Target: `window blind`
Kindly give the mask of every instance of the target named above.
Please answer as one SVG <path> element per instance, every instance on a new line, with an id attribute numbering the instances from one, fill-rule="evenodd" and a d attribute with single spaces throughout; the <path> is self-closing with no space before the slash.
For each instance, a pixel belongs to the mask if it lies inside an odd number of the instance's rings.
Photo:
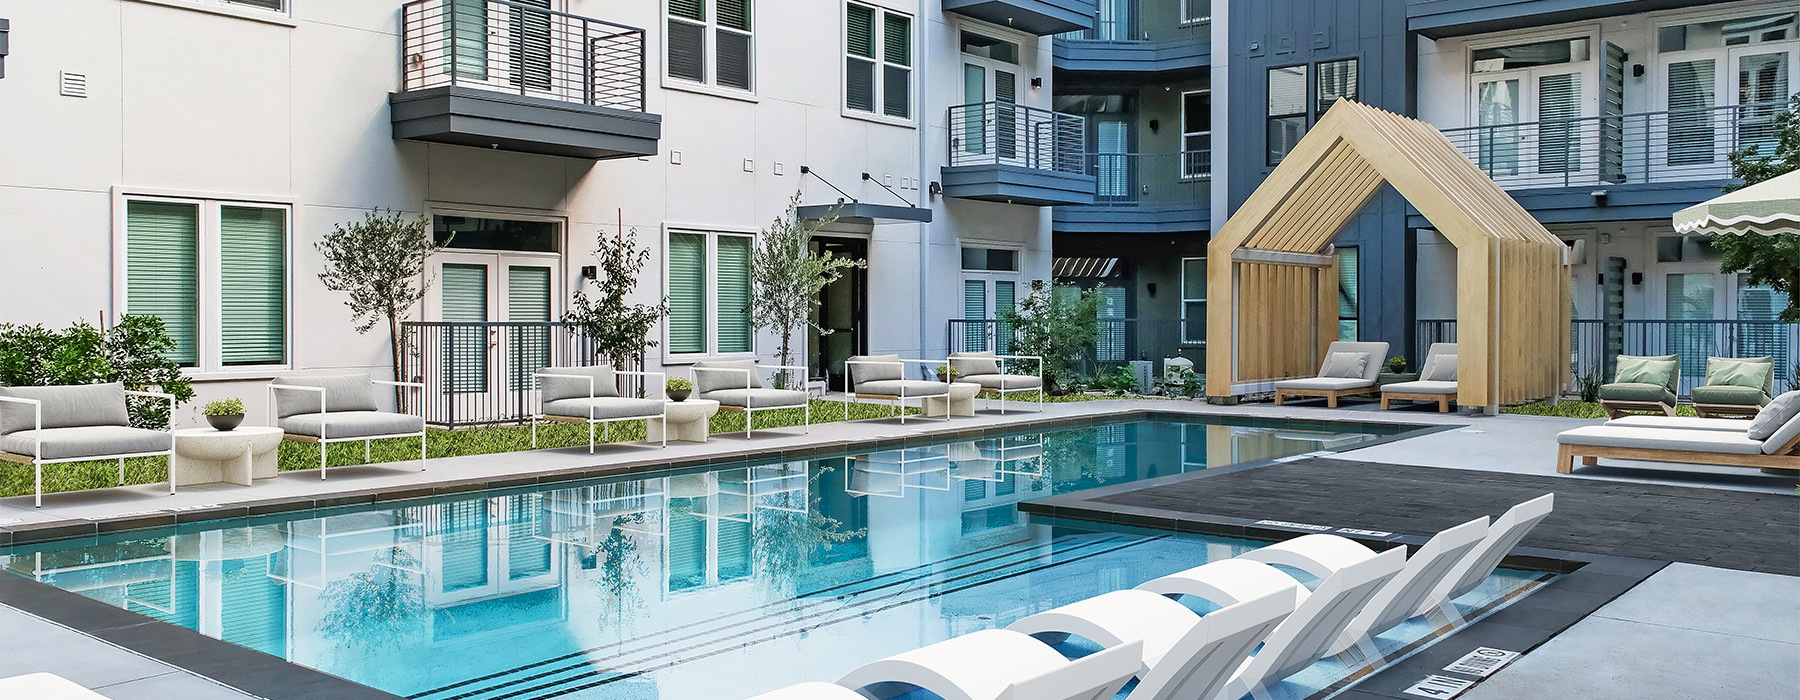
<path id="1" fill-rule="evenodd" d="M 884 13 L 883 56 L 885 63 L 883 74 L 883 112 L 888 116 L 910 119 L 911 33 L 911 18 L 893 13 Z"/>
<path id="2" fill-rule="evenodd" d="M 751 573 L 751 523 L 735 520 L 718 520 L 717 524 L 718 532 L 718 554 L 719 566 L 718 577 L 721 582 L 748 578 Z"/>
<path id="3" fill-rule="evenodd" d="M 965 280 L 963 293 L 964 301 L 964 318 L 971 320 L 986 319 L 987 312 L 986 283 L 980 280 Z M 967 323 L 964 327 L 963 351 L 982 351 L 986 349 L 986 331 L 982 323 Z"/>
<path id="4" fill-rule="evenodd" d="M 509 266 L 507 281 L 507 321 L 515 323 L 543 323 L 551 321 L 550 304 L 550 269 L 546 267 L 526 266 Z M 549 335 L 541 326 L 514 326 L 508 328 L 508 336 L 511 385 L 516 388 L 537 388 L 536 372 L 549 365 Z"/>
<path id="5" fill-rule="evenodd" d="M 551 15 L 522 6 L 550 9 L 550 0 L 509 0 L 516 5 L 509 8 L 510 22 L 509 83 L 537 90 L 548 90 L 552 88 L 551 43 Z"/>
<path id="6" fill-rule="evenodd" d="M 848 4 L 846 11 L 846 107 L 853 110 L 871 112 L 875 111 L 875 11 L 867 6 Z"/>
<path id="7" fill-rule="evenodd" d="M 198 204 L 130 200 L 127 204 L 126 238 L 127 254 L 127 314 L 161 317 L 165 330 L 176 344 L 168 353 L 169 359 L 187 367 L 198 364 Z"/>
<path id="8" fill-rule="evenodd" d="M 286 359 L 286 216 L 284 210 L 252 207 L 223 206 L 220 214 L 221 360 L 224 365 L 282 364 Z"/>
<path id="9" fill-rule="evenodd" d="M 667 39 L 667 70 L 669 76 L 699 82 L 705 82 L 707 16 L 704 0 L 670 0 Z"/>
<path id="10" fill-rule="evenodd" d="M 439 575 L 443 592 L 451 592 L 484 587 L 489 584 L 487 502 L 484 498 L 476 500 L 445 504 L 440 509 L 442 539 L 440 548 L 442 564 Z"/>
<path id="11" fill-rule="evenodd" d="M 486 7 L 486 0 L 445 0 L 447 4 L 445 10 L 450 28 L 448 42 L 452 59 L 447 70 L 454 71 L 456 76 L 476 80 L 486 80 L 488 76 L 487 69 L 488 38 Z"/>
<path id="12" fill-rule="evenodd" d="M 1016 282 L 1008 280 L 996 280 L 994 284 L 995 308 L 995 315 L 997 319 L 1006 313 L 1015 309 L 1016 303 Z M 1012 328 L 1004 322 L 996 323 L 995 351 L 1001 354 L 1010 354 L 1013 350 L 1011 344 L 1013 333 Z"/>
<path id="13" fill-rule="evenodd" d="M 706 238 L 704 234 L 684 233 L 670 233 L 668 253 L 669 278 L 668 283 L 669 307 L 668 321 L 669 349 L 671 353 L 703 353 L 707 351 L 706 342 Z"/>
<path id="14" fill-rule="evenodd" d="M 707 549 L 706 530 L 707 521 L 693 514 L 693 499 L 671 499 L 670 504 L 668 548 L 668 580 L 670 590 L 681 590 L 703 586 L 706 582 Z M 685 504 L 687 509 L 678 509 Z"/>
<path id="15" fill-rule="evenodd" d="M 717 0 L 716 9 L 715 49 L 717 64 L 715 76 L 719 85 L 747 90 L 752 88 L 752 37 L 751 0 Z"/>
<path id="16" fill-rule="evenodd" d="M 267 576 L 270 572 L 266 558 L 222 561 L 220 612 L 220 637 L 226 641 L 280 657 L 285 657 L 286 623 L 286 599 L 284 586 Z M 377 576 L 394 575 L 393 570 L 378 570 Z"/>
<path id="17" fill-rule="evenodd" d="M 1563 173 L 1580 169 L 1581 162 L 1578 123 L 1573 120 L 1581 116 L 1581 94 L 1579 76 L 1573 73 L 1540 76 L 1538 80 L 1538 101 L 1540 129 L 1538 156 L 1538 172 L 1543 173 Z"/>
<path id="18" fill-rule="evenodd" d="M 479 326 L 457 326 L 444 329 L 441 344 L 441 361 L 444 374 L 442 383 L 448 393 L 478 393 L 487 391 L 487 358 L 488 348 L 487 329 Z M 439 286 L 442 321 L 458 323 L 488 323 L 488 267 L 477 264 L 443 264 Z"/>
<path id="19" fill-rule="evenodd" d="M 724 353 L 749 352 L 753 350 L 753 330 L 749 309 L 752 289 L 751 272 L 752 238 L 744 236 L 718 236 L 717 241 L 717 254 L 718 300 L 717 313 L 718 351 Z"/>
<path id="20" fill-rule="evenodd" d="M 539 521 L 541 496 L 535 495 L 508 496 L 508 515 L 507 522 L 508 580 L 518 580 L 548 573 L 551 569 L 551 551 L 549 542 L 535 538 L 542 529 Z"/>
<path id="21" fill-rule="evenodd" d="M 1359 100 L 1358 60 L 1353 58 L 1319 63 L 1317 67 L 1317 108 L 1314 116 L 1315 120 L 1322 115 L 1339 99 Z"/>
<path id="22" fill-rule="evenodd" d="M 1360 304 L 1359 265 L 1358 248 L 1339 248 L 1337 252 L 1338 258 L 1339 286 L 1339 341 L 1356 341 L 1359 337 L 1359 329 L 1358 325 Z"/>

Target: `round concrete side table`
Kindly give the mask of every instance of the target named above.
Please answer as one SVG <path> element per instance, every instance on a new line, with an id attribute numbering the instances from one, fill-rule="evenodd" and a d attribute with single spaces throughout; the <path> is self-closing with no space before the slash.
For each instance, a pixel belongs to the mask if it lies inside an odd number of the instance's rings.
<path id="1" fill-rule="evenodd" d="M 691 398 L 680 402 L 670 401 L 666 403 L 666 417 L 657 417 L 649 419 L 647 427 L 647 439 L 651 442 L 662 441 L 667 430 L 667 440 L 706 443 L 709 437 L 709 421 L 720 409 L 719 401 Z"/>
<path id="2" fill-rule="evenodd" d="M 222 482 L 248 486 L 253 479 L 272 478 L 278 473 L 277 450 L 284 433 L 280 428 L 248 426 L 228 431 L 221 431 L 209 428 L 175 430 L 172 470 L 177 486 Z"/>
<path id="3" fill-rule="evenodd" d="M 981 385 L 970 382 L 955 382 L 950 384 L 946 395 L 925 397 L 923 401 L 925 414 L 929 417 L 964 416 L 974 416 L 974 398 L 982 389 Z"/>

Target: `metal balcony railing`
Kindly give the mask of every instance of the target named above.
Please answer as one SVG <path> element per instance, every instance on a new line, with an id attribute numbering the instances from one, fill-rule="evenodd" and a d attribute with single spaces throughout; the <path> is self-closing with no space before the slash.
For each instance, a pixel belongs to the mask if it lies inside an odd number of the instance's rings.
<path id="1" fill-rule="evenodd" d="M 546 9 L 530 3 L 499 0 L 415 0 L 403 6 L 403 77 L 406 92 L 442 86 L 462 86 L 634 112 L 645 112 L 645 34 L 641 29 Z"/>
<path id="2" fill-rule="evenodd" d="M 1194 150 L 1171 154 L 1087 153 L 1087 172 L 1097 178 L 1095 206 L 1185 206 L 1205 207 L 1210 200 L 1211 150 Z"/>
<path id="3" fill-rule="evenodd" d="M 1774 392 L 1783 392 L 1795 381 L 1795 346 L 1800 343 L 1800 324 L 1768 320 L 1625 320 L 1573 319 L 1571 326 L 1571 375 L 1567 380 L 1566 392 L 1578 392 L 1581 378 L 1593 378 L 1605 384 L 1615 375 L 1618 355 L 1647 356 L 1680 355 L 1678 394 L 1685 399 L 1694 387 L 1705 385 L 1706 357 L 1773 357 L 1774 367 Z M 1417 321 L 1417 343 L 1413 358 L 1423 358 L 1431 342 L 1456 342 L 1457 321 L 1441 319 L 1424 319 Z"/>
<path id="4" fill-rule="evenodd" d="M 1711 108 L 1444 129 L 1444 136 L 1504 188 L 1516 189 L 1731 179 L 1730 153 L 1756 143 L 1763 154 L 1772 154 L 1775 142 L 1774 119 L 1785 107 L 1784 103 L 1772 102 Z"/>
<path id="5" fill-rule="evenodd" d="M 949 162 L 950 166 L 1007 165 L 1033 169 L 1078 174 L 1085 173 L 1086 122 L 1084 117 L 1006 102 L 986 102 L 949 107 Z"/>
<path id="6" fill-rule="evenodd" d="M 1058 39 L 1126 43 L 1140 43 L 1208 39 L 1210 35 L 1210 2 L 1206 0 L 1099 0 L 1093 27 L 1059 34 Z"/>

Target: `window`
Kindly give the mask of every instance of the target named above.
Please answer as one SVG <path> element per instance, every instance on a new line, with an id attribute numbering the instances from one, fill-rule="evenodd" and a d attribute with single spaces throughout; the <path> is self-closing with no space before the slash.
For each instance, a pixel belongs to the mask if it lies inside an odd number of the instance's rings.
<path id="1" fill-rule="evenodd" d="M 1471 72 L 1478 73 L 1501 71 L 1513 69 L 1582 62 L 1589 59 L 1589 38 L 1583 38 L 1563 39 L 1527 44 L 1474 50 L 1471 54 Z"/>
<path id="2" fill-rule="evenodd" d="M 1192 24 L 1210 21 L 1210 0 L 1181 0 L 1181 24 Z"/>
<path id="3" fill-rule="evenodd" d="M 1012 64 L 1019 64 L 1019 44 L 968 31 L 961 31 L 960 35 L 961 53 L 991 59 Z"/>
<path id="4" fill-rule="evenodd" d="M 1735 18 L 1660 27 L 1658 31 L 1658 52 L 1671 52 L 1747 45 L 1793 39 L 1800 35 L 1800 13 L 1790 13 Z"/>
<path id="5" fill-rule="evenodd" d="M 669 77 L 697 83 L 747 91 L 752 90 L 754 65 L 753 54 L 754 41 L 751 0 L 667 0 L 668 19 L 666 71 Z"/>
<path id="6" fill-rule="evenodd" d="M 912 19 L 908 16 L 855 3 L 846 3 L 846 45 L 845 105 L 848 110 L 904 119 L 911 119 L 911 87 Z"/>
<path id="7" fill-rule="evenodd" d="M 1358 248 L 1353 247 L 1338 247 L 1336 252 L 1338 259 L 1339 293 L 1339 341 L 1357 341 L 1359 337 L 1360 301 Z"/>
<path id="8" fill-rule="evenodd" d="M 1185 179 L 1202 178 L 1210 175 L 1211 136 L 1210 121 L 1211 103 L 1209 90 L 1183 93 L 1181 177 Z"/>
<path id="9" fill-rule="evenodd" d="M 998 249 L 971 247 L 963 247 L 962 252 L 962 269 L 966 271 L 983 271 L 1014 272 L 1018 271 L 1017 251 L 1009 249 Z"/>
<path id="10" fill-rule="evenodd" d="M 276 12 L 287 13 L 287 0 L 221 0 L 222 3 L 229 6 L 241 6 L 257 8 Z"/>
<path id="11" fill-rule="evenodd" d="M 274 205 L 170 198 L 128 197 L 125 202 L 125 314 L 158 316 L 175 343 L 168 358 L 186 367 L 215 371 L 239 367 L 286 365 L 289 208 Z"/>
<path id="12" fill-rule="evenodd" d="M 1206 339 L 1207 310 L 1206 305 L 1207 291 L 1207 258 L 1183 258 L 1182 266 L 1182 343 L 1204 343 Z"/>
<path id="13" fill-rule="evenodd" d="M 1267 165 L 1276 166 L 1294 147 L 1306 131 L 1308 122 L 1308 65 L 1269 68 L 1268 77 L 1267 124 Z"/>
<path id="14" fill-rule="evenodd" d="M 1340 60 L 1317 63 L 1317 88 L 1316 92 L 1317 104 L 1314 117 L 1315 121 L 1340 99 L 1359 101 L 1358 59 L 1352 58 Z"/>
<path id="15" fill-rule="evenodd" d="M 690 231 L 671 231 L 667 247 L 669 313 L 668 318 L 668 353 L 679 355 L 740 354 L 754 352 L 754 335 L 750 314 L 752 237 L 748 235 Z"/>

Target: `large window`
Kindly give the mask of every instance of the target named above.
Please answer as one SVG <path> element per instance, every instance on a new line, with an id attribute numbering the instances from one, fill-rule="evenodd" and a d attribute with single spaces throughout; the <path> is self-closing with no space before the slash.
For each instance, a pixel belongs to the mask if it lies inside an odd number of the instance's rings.
<path id="1" fill-rule="evenodd" d="M 752 0 L 667 0 L 667 73 L 671 78 L 744 91 L 753 90 L 754 61 L 753 57 L 754 41 L 752 13 Z"/>
<path id="2" fill-rule="evenodd" d="M 903 119 L 911 119 L 912 47 L 912 17 L 857 3 L 846 3 L 845 68 L 845 106 L 847 110 Z"/>
<path id="3" fill-rule="evenodd" d="M 1338 262 L 1339 290 L 1339 341 L 1359 341 L 1360 305 L 1359 266 L 1358 249 L 1354 247 L 1338 247 L 1336 251 Z"/>
<path id="4" fill-rule="evenodd" d="M 1271 166 L 1277 165 L 1295 146 L 1306 131 L 1308 122 L 1308 65 L 1270 68 L 1268 73 L 1267 126 L 1266 140 L 1267 148 L 1266 163 Z"/>
<path id="5" fill-rule="evenodd" d="M 667 247 L 669 313 L 668 318 L 668 353 L 678 355 L 746 354 L 754 351 L 754 334 L 750 316 L 752 235 L 691 231 L 671 231 Z"/>
<path id="6" fill-rule="evenodd" d="M 1360 100 L 1358 72 L 1359 64 L 1358 59 L 1351 58 L 1318 63 L 1316 72 L 1317 79 L 1315 121 L 1339 100 L 1346 99 L 1354 101 Z"/>
<path id="7" fill-rule="evenodd" d="M 159 316 L 175 344 L 168 357 L 184 366 L 206 371 L 287 364 L 289 208 L 275 205 L 172 198 L 128 197 L 125 201 L 125 314 Z"/>
<path id="8" fill-rule="evenodd" d="M 1203 178 L 1210 175 L 1211 137 L 1211 100 L 1210 89 L 1183 93 L 1181 169 L 1180 176 L 1185 179 Z"/>
<path id="9" fill-rule="evenodd" d="M 1183 258 L 1182 263 L 1182 339 L 1184 343 L 1204 343 L 1206 339 L 1207 307 L 1207 262 L 1205 258 Z"/>

